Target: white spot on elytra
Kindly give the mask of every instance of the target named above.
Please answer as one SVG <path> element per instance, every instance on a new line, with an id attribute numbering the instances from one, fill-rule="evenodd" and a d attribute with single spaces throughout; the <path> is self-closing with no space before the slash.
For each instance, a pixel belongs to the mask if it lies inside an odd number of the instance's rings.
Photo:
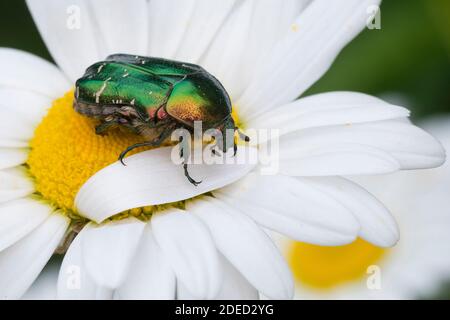
<path id="1" fill-rule="evenodd" d="M 96 103 L 99 103 L 99 99 L 101 95 L 104 91 L 106 87 L 108 81 L 112 79 L 110 77 L 104 81 L 101 88 L 95 93 L 95 99 Z"/>
<path id="2" fill-rule="evenodd" d="M 135 103 L 135 99 L 132 99 L 130 102 L 131 105 L 134 105 Z"/>
<path id="3" fill-rule="evenodd" d="M 98 73 L 100 73 L 105 64 L 102 64 L 98 67 L 97 72 Z"/>

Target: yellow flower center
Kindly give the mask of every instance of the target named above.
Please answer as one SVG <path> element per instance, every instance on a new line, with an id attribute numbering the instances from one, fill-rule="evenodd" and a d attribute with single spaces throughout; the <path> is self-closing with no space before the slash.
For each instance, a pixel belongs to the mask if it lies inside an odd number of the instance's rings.
<path id="1" fill-rule="evenodd" d="M 131 145 L 143 141 L 143 138 L 120 128 L 112 128 L 104 135 L 96 135 L 95 128 L 100 122 L 76 112 L 73 107 L 74 93 L 70 91 L 60 98 L 55 100 L 47 114 L 38 126 L 30 143 L 30 153 L 26 163 L 29 168 L 29 172 L 34 180 L 38 196 L 65 212 L 72 218 L 78 218 L 74 202 L 76 195 L 83 184 L 91 177 L 100 170 L 116 161 L 121 152 Z M 167 206 L 175 206 L 180 208 L 184 206 L 184 201 L 160 206 L 151 206 L 144 208 L 135 208 L 114 217 L 113 219 L 125 218 L 131 215 L 144 218 L 155 211 Z M 136 148 L 127 155 L 138 153 L 150 148 Z M 233 118 L 238 121 L 237 114 L 234 107 Z"/>
<path id="2" fill-rule="evenodd" d="M 339 285 L 363 279 L 367 275 L 367 270 L 369 266 L 378 264 L 385 255 L 388 250 L 377 247 L 359 238 L 351 244 L 341 246 L 331 247 L 327 247 L 297 242 L 293 242 L 288 252 L 288 261 L 295 278 L 299 282 L 304 285 L 317 289 L 323 290 L 330 289 Z"/>
<path id="3" fill-rule="evenodd" d="M 117 160 L 120 153 L 129 146 L 137 142 L 141 142 L 143 137 L 117 129 L 112 129 L 102 136 L 95 134 L 95 126 L 99 123 L 75 112 L 73 108 L 73 92 L 69 92 L 61 98 L 54 101 L 48 113 L 37 128 L 30 144 L 31 149 L 27 163 L 31 175 L 34 179 L 37 192 L 46 200 L 66 212 L 75 212 L 74 201 L 76 195 L 82 185 L 97 172 Z M 145 150 L 141 148 L 133 150 L 130 154 L 136 153 Z"/>
<path id="4" fill-rule="evenodd" d="M 244 124 L 241 120 L 238 113 L 238 108 L 234 105 L 233 104 L 231 115 L 234 121 L 236 126 L 241 129 L 245 129 Z"/>

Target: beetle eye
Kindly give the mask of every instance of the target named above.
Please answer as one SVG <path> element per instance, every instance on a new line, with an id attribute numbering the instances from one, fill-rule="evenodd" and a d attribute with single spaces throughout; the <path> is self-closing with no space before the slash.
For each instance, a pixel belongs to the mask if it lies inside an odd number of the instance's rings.
<path id="1" fill-rule="evenodd" d="M 128 120 L 124 118 L 119 118 L 119 122 L 122 124 L 124 124 L 128 123 Z"/>

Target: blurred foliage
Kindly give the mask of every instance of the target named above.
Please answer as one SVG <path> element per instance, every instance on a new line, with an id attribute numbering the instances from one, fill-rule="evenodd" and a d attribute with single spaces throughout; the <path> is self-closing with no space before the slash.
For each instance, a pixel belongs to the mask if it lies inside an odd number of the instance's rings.
<path id="1" fill-rule="evenodd" d="M 341 52 L 329 72 L 305 94 L 337 90 L 359 91 L 379 96 L 393 94 L 400 97 L 413 112 L 413 116 L 418 118 L 437 113 L 450 112 L 450 0 L 384 0 L 381 7 L 381 30 L 366 30 Z M 51 58 L 34 24 L 23 0 L 1 0 L 0 5 L 2 16 L 0 23 L 0 46 L 17 48 L 34 53 L 49 60 Z M 440 294 L 431 298 L 450 298 L 450 285 L 444 288 Z"/>
<path id="2" fill-rule="evenodd" d="M 332 67 L 324 77 L 309 90 L 306 94 L 335 90 L 346 90 L 359 91 L 376 95 L 392 93 L 405 99 L 408 107 L 413 110 L 413 117 L 421 117 L 435 113 L 450 112 L 450 0 L 385 0 L 381 7 L 381 29 L 366 30 L 341 52 Z"/>

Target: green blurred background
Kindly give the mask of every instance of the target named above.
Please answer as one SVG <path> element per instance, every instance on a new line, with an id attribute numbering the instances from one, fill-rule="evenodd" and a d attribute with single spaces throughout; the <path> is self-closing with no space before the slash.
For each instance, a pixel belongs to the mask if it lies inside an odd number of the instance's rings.
<path id="1" fill-rule="evenodd" d="M 385 0 L 381 7 L 381 30 L 366 30 L 348 46 L 344 49 L 326 75 L 306 93 L 309 94 L 334 90 L 346 90 L 359 91 L 394 100 L 401 100 L 403 105 L 411 109 L 413 119 L 418 120 L 430 115 L 450 112 L 450 0 Z M 23 0 L 1 0 L 0 5 L 2 16 L 0 23 L 0 46 L 17 48 L 34 53 L 49 60 L 52 60 L 32 20 Z M 450 285 L 434 297 L 421 297 L 424 298 L 450 298 Z"/>

